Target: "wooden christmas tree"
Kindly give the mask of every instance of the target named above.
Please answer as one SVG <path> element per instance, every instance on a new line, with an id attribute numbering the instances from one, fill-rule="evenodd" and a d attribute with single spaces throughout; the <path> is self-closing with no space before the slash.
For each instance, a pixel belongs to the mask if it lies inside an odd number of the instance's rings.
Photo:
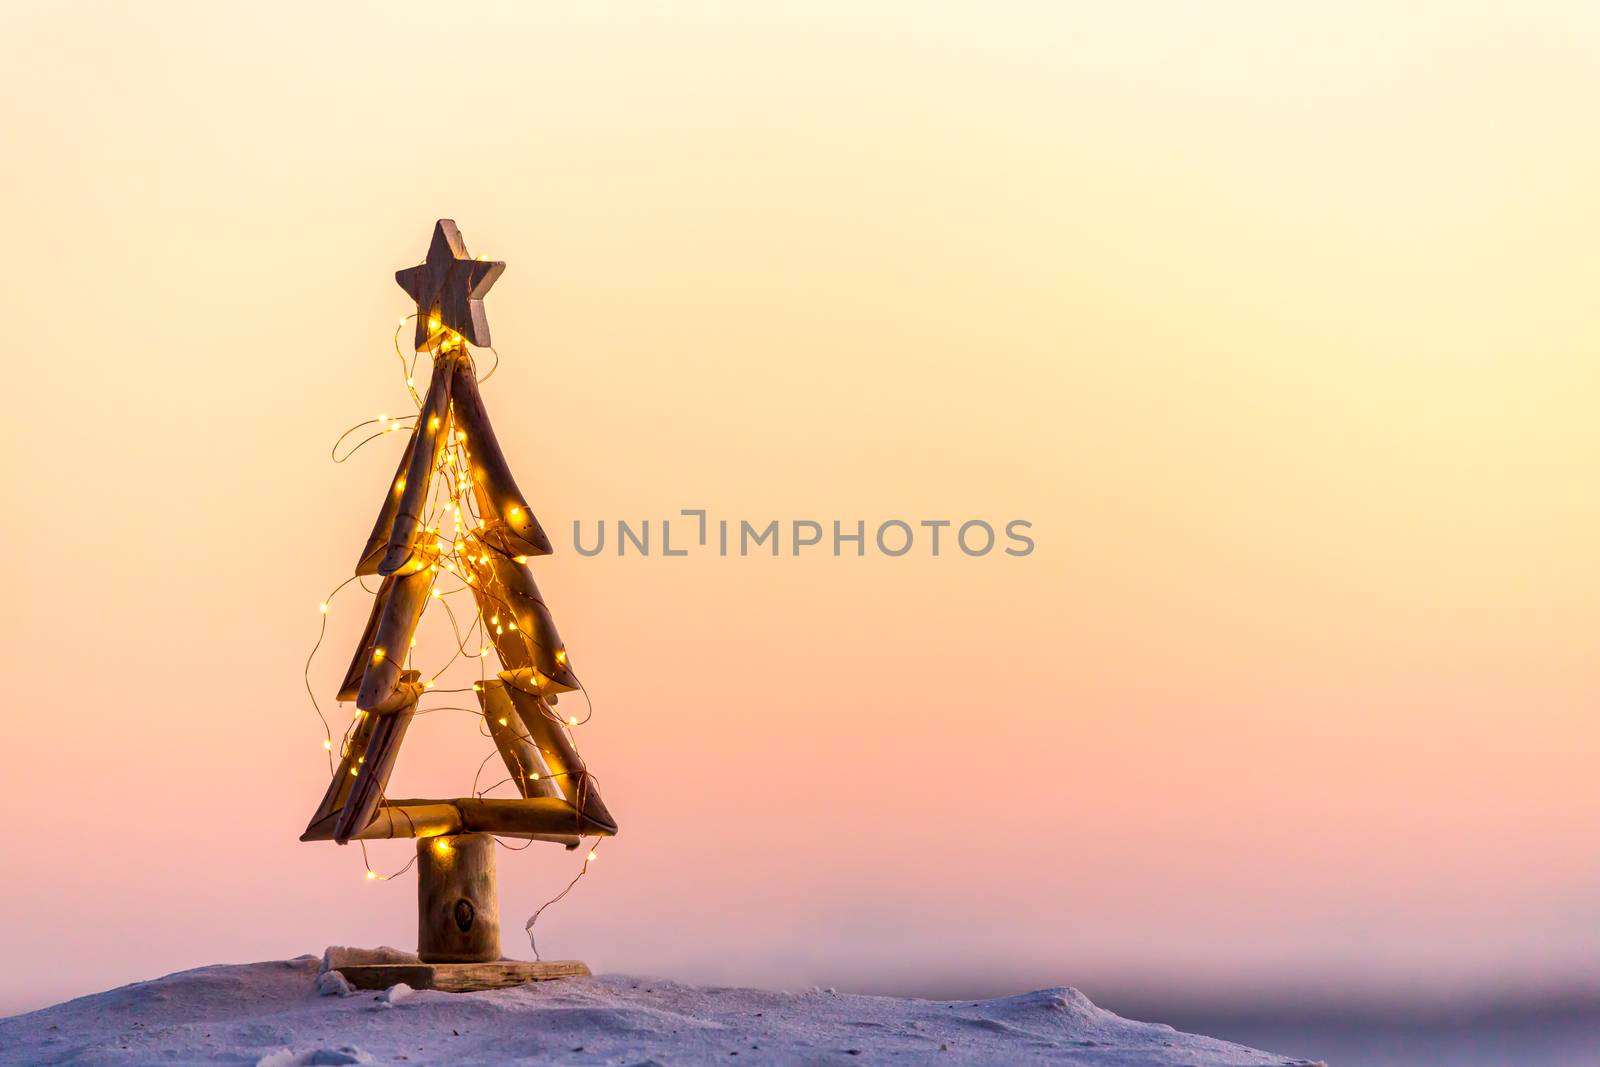
<path id="1" fill-rule="evenodd" d="M 416 304 L 415 350 L 432 358 L 431 380 L 422 395 L 410 438 L 354 573 L 382 577 L 368 621 L 337 696 L 358 708 L 330 785 L 301 840 L 417 838 L 419 877 L 419 955 L 425 965 L 500 961 L 498 910 L 494 884 L 494 836 L 557 842 L 575 849 L 583 837 L 614 834 L 617 828 L 567 730 L 578 722 L 555 711 L 560 695 L 581 687 L 526 560 L 551 553 L 550 543 L 511 473 L 483 406 L 472 349 L 491 343 L 482 300 L 506 264 L 470 258 L 454 221 L 439 220 L 424 263 L 396 272 L 396 280 Z M 464 634 L 457 628 L 458 654 L 479 659 L 479 677 L 472 685 L 486 726 L 519 794 L 515 798 L 392 799 L 385 789 L 419 700 L 435 683 L 410 667 L 410 656 L 421 615 L 434 600 L 466 594 L 475 607 L 476 623 Z M 484 971 L 480 981 L 433 967 L 422 984 L 466 988 L 559 973 L 584 973 L 581 964 L 500 964 Z M 491 654 L 498 658 L 498 672 L 490 676 Z M 368 976 L 381 983 L 394 974 Z"/>

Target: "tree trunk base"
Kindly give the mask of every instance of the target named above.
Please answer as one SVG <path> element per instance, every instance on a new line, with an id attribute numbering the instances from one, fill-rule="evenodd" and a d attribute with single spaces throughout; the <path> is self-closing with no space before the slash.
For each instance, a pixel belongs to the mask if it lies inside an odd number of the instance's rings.
<path id="1" fill-rule="evenodd" d="M 502 959 L 494 859 L 495 839 L 489 834 L 467 833 L 418 839 L 418 954 L 414 956 L 391 949 L 373 950 L 329 948 L 324 968 L 340 972 L 355 988 L 382 990 L 401 982 L 415 989 L 463 992 L 502 988 L 530 982 L 591 975 L 587 966 L 580 961 L 522 961 Z"/>
<path id="2" fill-rule="evenodd" d="M 495 840 L 487 834 L 458 834 L 418 839 L 418 954 L 423 964 L 495 962 L 502 958 L 494 856 Z"/>

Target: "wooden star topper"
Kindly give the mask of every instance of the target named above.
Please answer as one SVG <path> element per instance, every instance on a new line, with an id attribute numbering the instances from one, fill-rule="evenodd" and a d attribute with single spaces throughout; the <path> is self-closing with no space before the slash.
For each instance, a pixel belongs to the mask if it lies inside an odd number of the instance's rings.
<path id="1" fill-rule="evenodd" d="M 476 347 L 488 346 L 491 340 L 482 299 L 506 267 L 505 263 L 470 258 L 454 220 L 442 219 L 437 221 L 425 263 L 395 272 L 396 281 L 417 304 L 415 347 L 418 351 L 427 350 L 457 334 Z"/>

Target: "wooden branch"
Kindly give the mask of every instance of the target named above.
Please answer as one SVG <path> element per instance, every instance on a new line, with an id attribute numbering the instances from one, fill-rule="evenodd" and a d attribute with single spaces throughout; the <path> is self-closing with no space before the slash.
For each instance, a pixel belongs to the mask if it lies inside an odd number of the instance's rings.
<path id="1" fill-rule="evenodd" d="M 455 362 L 452 389 L 455 424 L 465 435 L 470 457 L 474 493 L 486 528 L 482 536 L 486 544 L 509 556 L 547 555 L 552 551 L 550 542 L 517 485 L 494 433 L 480 395 L 471 360 L 463 358 Z"/>
<path id="2" fill-rule="evenodd" d="M 508 799 L 464 798 L 452 801 L 417 799 L 390 800 L 380 805 L 369 824 L 350 835 L 350 840 L 371 840 L 428 837 L 466 832 L 484 832 L 501 836 L 561 844 L 569 850 L 579 847 L 581 837 L 613 834 L 616 828 L 580 818 L 568 802 L 558 798 Z M 309 825 L 300 841 L 333 840 L 333 815 Z M 521 815 L 513 809 L 520 804 L 534 806 Z"/>
<path id="3" fill-rule="evenodd" d="M 352 732 L 343 742 L 340 759 L 329 786 L 306 830 L 307 835 L 313 834 L 321 824 L 326 822 L 330 838 L 332 824 L 345 802 L 356 777 L 349 772 L 354 768 L 358 768 L 364 758 L 372 733 L 378 722 L 380 716 L 361 713 Z"/>
<path id="4" fill-rule="evenodd" d="M 520 718 L 507 694 L 505 683 L 498 679 L 481 682 L 477 696 L 491 735 L 521 795 L 526 798 L 535 796 L 558 797 L 562 795 L 559 786 L 552 780 L 550 769 L 523 731 Z"/>
<path id="5" fill-rule="evenodd" d="M 389 576 L 382 581 L 369 610 L 369 615 L 361 637 L 353 653 L 352 658 L 336 697 L 338 701 L 353 701 L 357 699 L 364 674 L 371 660 L 377 631 L 397 579 Z"/>
<path id="6" fill-rule="evenodd" d="M 362 650 L 366 660 L 356 700 L 359 708 L 374 712 L 394 711 L 415 700 L 421 688 L 415 681 L 405 683 L 402 679 L 405 659 L 436 574 L 429 569 L 393 577 L 385 582 L 390 592 L 382 599 L 381 616 L 379 604 L 374 602 L 374 615 L 378 617 L 370 648 Z"/>
<path id="7" fill-rule="evenodd" d="M 373 748 L 374 735 L 383 721 L 397 717 L 392 713 L 388 715 L 360 712 L 357 722 L 342 746 L 340 760 L 327 790 L 301 840 L 334 838 L 335 827 L 353 789 L 364 772 L 369 780 L 381 775 L 380 790 L 386 780 L 394 762 L 393 753 L 382 756 Z M 415 682 L 418 672 L 408 672 L 408 681 Z M 397 753 L 399 745 L 395 743 L 392 751 Z M 409 718 L 412 708 L 403 713 Z"/>
<path id="8" fill-rule="evenodd" d="M 452 803 L 440 801 L 408 800 L 409 801 L 382 803 L 367 826 L 349 835 L 351 840 L 368 840 L 428 837 L 462 831 L 461 813 Z M 309 827 L 301 837 L 301 841 L 332 840 L 334 818 L 330 817 Z"/>
<path id="9" fill-rule="evenodd" d="M 465 361 L 445 352 L 435 358 L 429 387 L 413 430 L 409 462 L 383 557 L 378 566 L 378 573 L 388 575 L 397 573 L 412 557 L 424 520 L 431 479 L 449 435 L 452 370 L 454 364 Z"/>
<path id="10" fill-rule="evenodd" d="M 384 713 L 362 711 L 364 718 L 376 720 L 360 758 L 344 772 L 352 781 L 333 826 L 333 839 L 343 845 L 355 833 L 370 824 L 380 804 L 407 728 L 414 715 L 416 705 L 414 696 L 411 702 L 396 711 Z M 413 680 L 416 672 L 409 672 Z"/>
<path id="11" fill-rule="evenodd" d="M 616 833 L 617 825 L 604 803 L 584 763 L 556 714 L 542 698 L 515 685 L 513 672 L 502 672 L 501 678 L 532 742 L 539 752 L 566 800 L 589 821 L 610 828 L 605 832 Z"/>
<path id="12" fill-rule="evenodd" d="M 433 582 L 434 572 L 425 571 L 386 578 L 375 598 L 364 633 L 339 694 L 339 700 L 355 699 L 364 716 L 346 750 L 337 775 L 307 833 L 330 821 L 327 835 L 343 845 L 372 822 L 405 732 L 423 689 L 418 672 L 404 670 L 404 659 Z M 334 817 L 331 808 L 336 802 L 339 809 Z"/>
<path id="13" fill-rule="evenodd" d="M 510 669 L 536 668 L 540 677 L 523 676 L 523 688 L 536 688 L 541 692 L 563 692 L 577 689 L 581 685 L 572 670 L 552 616 L 528 567 L 498 552 L 488 552 L 488 564 L 474 562 L 472 588 L 486 629 L 503 665 Z M 502 632 L 496 634 L 496 616 Z M 508 626 L 510 622 L 517 624 L 515 631 Z"/>
<path id="14" fill-rule="evenodd" d="M 416 447 L 417 438 L 416 427 L 413 431 L 402 455 L 369 538 L 359 558 L 355 571 L 356 575 L 378 575 L 379 564 L 385 555 L 403 493 L 400 487 L 406 484 L 406 479 Z"/>
<path id="15" fill-rule="evenodd" d="M 616 834 L 616 826 L 581 814 L 569 803 L 563 799 L 539 797 L 526 799 L 460 798 L 453 803 L 461 813 L 464 828 L 469 831 L 539 839 L 604 835 Z"/>

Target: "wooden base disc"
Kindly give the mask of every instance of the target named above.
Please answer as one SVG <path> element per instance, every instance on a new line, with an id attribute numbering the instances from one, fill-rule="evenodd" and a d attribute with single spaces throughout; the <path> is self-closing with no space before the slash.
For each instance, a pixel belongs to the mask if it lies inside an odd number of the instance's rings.
<path id="1" fill-rule="evenodd" d="M 357 989 L 382 990 L 400 982 L 419 990 L 429 989 L 450 992 L 465 992 L 503 988 L 530 982 L 591 975 L 589 968 L 581 961 L 554 961 L 536 962 L 501 960 L 475 963 L 395 963 L 346 965 L 335 968 Z"/>

